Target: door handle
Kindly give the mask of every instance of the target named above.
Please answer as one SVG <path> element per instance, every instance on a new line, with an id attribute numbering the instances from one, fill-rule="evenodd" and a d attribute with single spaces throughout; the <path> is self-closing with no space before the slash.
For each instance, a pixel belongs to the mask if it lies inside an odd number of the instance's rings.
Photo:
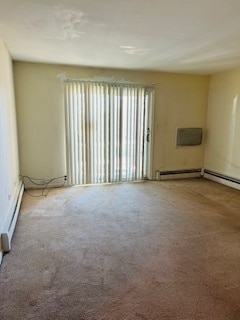
<path id="1" fill-rule="evenodd" d="M 148 127 L 147 131 L 147 135 L 146 138 L 147 142 L 150 142 L 150 129 Z"/>

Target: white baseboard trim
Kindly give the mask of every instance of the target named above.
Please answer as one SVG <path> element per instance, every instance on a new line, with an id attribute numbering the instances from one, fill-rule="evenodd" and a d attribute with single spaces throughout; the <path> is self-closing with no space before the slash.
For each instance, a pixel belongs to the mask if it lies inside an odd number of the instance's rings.
<path id="1" fill-rule="evenodd" d="M 210 180 L 220 183 L 227 186 L 231 187 L 235 189 L 240 190 L 240 180 L 235 178 L 224 175 L 221 174 L 210 170 L 204 169 L 203 177 Z"/>
<path id="2" fill-rule="evenodd" d="M 193 178 L 202 176 L 202 172 L 201 174 L 202 169 L 200 168 L 196 168 L 198 169 L 190 169 L 180 170 L 162 171 L 156 171 L 156 180 L 165 180 L 180 179 Z"/>
<path id="3" fill-rule="evenodd" d="M 18 187 L 13 198 L 14 199 L 12 205 L 3 225 L 3 229 L 1 235 L 1 241 L 2 251 L 5 252 L 9 252 L 11 249 L 11 242 L 15 228 L 17 221 L 21 203 L 24 190 L 24 186 L 22 182 L 20 182 Z"/>

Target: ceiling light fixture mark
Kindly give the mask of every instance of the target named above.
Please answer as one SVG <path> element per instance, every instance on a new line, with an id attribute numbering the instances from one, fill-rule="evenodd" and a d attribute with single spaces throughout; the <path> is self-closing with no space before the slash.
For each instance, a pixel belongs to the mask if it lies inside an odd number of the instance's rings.
<path id="1" fill-rule="evenodd" d="M 148 48 L 138 48 L 131 46 L 121 46 L 119 47 L 125 51 L 125 53 L 126 53 L 130 55 L 137 55 L 141 56 L 146 55 L 152 52 L 153 50 L 154 52 L 154 49 Z"/>

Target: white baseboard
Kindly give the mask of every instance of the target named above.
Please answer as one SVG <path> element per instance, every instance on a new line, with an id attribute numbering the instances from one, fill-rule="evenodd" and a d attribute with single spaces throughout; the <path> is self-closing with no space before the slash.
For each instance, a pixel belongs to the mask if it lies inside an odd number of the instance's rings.
<path id="1" fill-rule="evenodd" d="M 12 205 L 8 213 L 4 223 L 1 235 L 1 244 L 2 250 L 3 252 L 7 252 L 11 250 L 11 242 L 15 228 L 17 221 L 23 194 L 24 190 L 24 186 L 22 182 L 20 182 L 18 186 L 14 195 Z"/>
<path id="2" fill-rule="evenodd" d="M 181 170 L 163 171 L 158 171 L 156 176 L 156 180 L 165 180 L 180 179 L 193 178 L 202 176 L 201 169 L 187 169 L 185 170 Z"/>
<path id="3" fill-rule="evenodd" d="M 220 183 L 227 186 L 231 187 L 235 189 L 240 190 L 240 180 L 230 177 L 224 175 L 208 170 L 204 170 L 203 177 L 210 180 Z"/>

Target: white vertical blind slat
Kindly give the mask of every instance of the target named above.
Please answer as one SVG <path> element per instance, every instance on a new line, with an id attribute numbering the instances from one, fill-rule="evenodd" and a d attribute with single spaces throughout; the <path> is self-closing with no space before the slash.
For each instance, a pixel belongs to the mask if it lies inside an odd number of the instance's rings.
<path id="1" fill-rule="evenodd" d="M 74 103 L 73 101 L 74 97 L 73 92 L 73 88 L 71 85 L 70 89 L 69 102 L 69 108 L 70 126 L 70 151 L 71 149 L 70 155 L 70 159 L 71 173 L 72 183 L 74 184 L 76 183 L 75 178 L 75 167 L 74 162 L 75 154 L 74 135 L 74 117 L 73 113 Z"/>
<path id="2" fill-rule="evenodd" d="M 81 117 L 81 128 L 82 128 L 81 132 L 78 133 L 81 139 L 81 143 L 82 161 L 82 169 L 80 179 L 80 184 L 85 184 L 86 182 L 86 146 L 85 148 L 86 142 L 86 134 L 85 136 L 86 130 L 85 124 L 86 114 L 84 105 L 85 97 L 85 92 L 83 84 L 80 84 L 81 103 L 80 107 Z"/>

